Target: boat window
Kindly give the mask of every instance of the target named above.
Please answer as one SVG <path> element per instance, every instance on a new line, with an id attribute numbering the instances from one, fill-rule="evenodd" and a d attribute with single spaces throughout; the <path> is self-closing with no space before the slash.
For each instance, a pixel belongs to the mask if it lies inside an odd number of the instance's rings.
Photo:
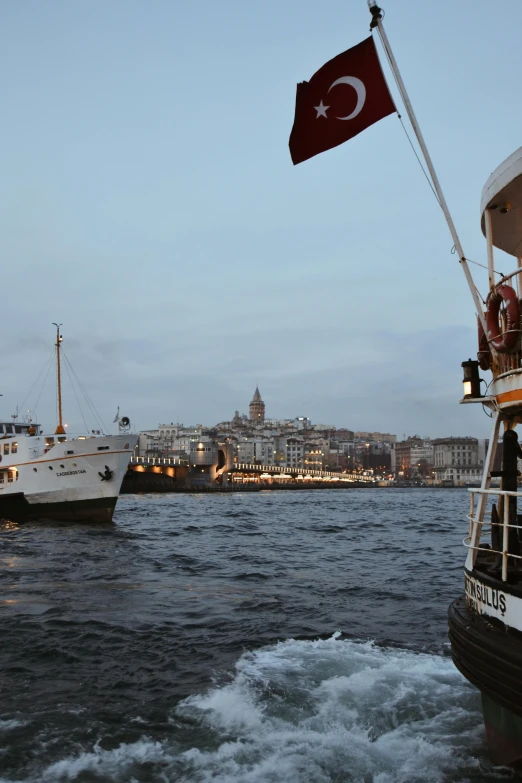
<path id="1" fill-rule="evenodd" d="M 8 472 L 8 483 L 12 483 L 14 479 L 14 471 L 10 470 Z"/>
<path id="2" fill-rule="evenodd" d="M 4 425 L 2 424 L 0 424 L 0 433 L 4 433 Z"/>
<path id="3" fill-rule="evenodd" d="M 50 446 L 54 444 L 54 437 L 46 437 L 45 441 L 46 443 L 46 445 Z"/>
<path id="4" fill-rule="evenodd" d="M 104 450 L 108 450 L 110 446 L 106 445 L 105 446 L 101 446 L 96 449 L 99 451 Z"/>
<path id="5" fill-rule="evenodd" d="M 9 453 L 9 443 L 4 443 L 4 455 L 8 455 Z"/>
<path id="6" fill-rule="evenodd" d="M 15 433 L 19 434 L 23 432 L 23 427 L 20 425 L 14 425 L 14 427 Z"/>
<path id="7" fill-rule="evenodd" d="M 0 484 L 3 484 L 5 479 L 5 473 L 4 471 L 0 471 Z"/>
<path id="8" fill-rule="evenodd" d="M 13 442 L 11 445 L 11 452 L 12 454 L 17 453 L 18 448 L 18 444 L 17 442 Z"/>
<path id="9" fill-rule="evenodd" d="M 8 434 L 12 434 L 13 432 L 13 425 L 11 424 L 5 424 L 5 432 Z"/>

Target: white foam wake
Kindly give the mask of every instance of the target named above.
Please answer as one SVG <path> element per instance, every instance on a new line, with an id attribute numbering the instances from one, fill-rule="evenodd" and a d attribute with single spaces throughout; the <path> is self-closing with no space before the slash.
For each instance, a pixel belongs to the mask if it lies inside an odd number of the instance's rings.
<path id="1" fill-rule="evenodd" d="M 223 741 L 214 749 L 193 748 L 183 754 L 188 766 L 185 779 L 221 783 L 248 779 L 253 783 L 271 781 L 326 783 L 333 781 L 367 781 L 382 783 L 444 780 L 447 772 L 459 766 L 469 772 L 479 764 L 474 754 L 480 751 L 483 730 L 477 694 L 457 672 L 450 659 L 400 650 L 381 649 L 369 643 L 338 641 L 336 636 L 329 640 L 313 642 L 290 641 L 243 656 L 238 663 L 236 676 L 230 684 L 203 695 L 189 698 L 178 707 L 177 713 L 201 721 L 215 737 L 222 736 Z"/>
<path id="2" fill-rule="evenodd" d="M 460 676 L 449 658 L 340 640 L 335 636 L 328 640 L 312 642 L 290 640 L 240 657 L 232 682 L 182 701 L 172 714 L 172 738 L 157 743 L 144 736 L 142 741 L 106 751 L 98 745 L 86 753 L 54 763 L 43 772 L 41 781 L 74 780 L 87 773 L 89 780 L 112 781 L 144 780 L 181 783 L 397 783 L 441 783 L 445 781 L 491 781 L 497 772 L 486 762 L 479 694 Z"/>
<path id="3" fill-rule="evenodd" d="M 4 720 L 0 719 L 0 733 L 7 731 L 10 731 L 16 728 L 22 727 L 27 725 L 27 721 L 25 721 L 14 719 L 8 719 Z"/>

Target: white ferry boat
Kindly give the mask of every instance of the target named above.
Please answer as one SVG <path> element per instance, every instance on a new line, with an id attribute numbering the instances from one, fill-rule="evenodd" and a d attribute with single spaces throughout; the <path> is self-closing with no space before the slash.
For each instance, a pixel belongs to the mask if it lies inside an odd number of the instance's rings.
<path id="1" fill-rule="evenodd" d="M 70 438 L 63 434 L 43 435 L 39 426 L 30 424 L 0 422 L 0 518 L 18 521 L 30 519 L 61 519 L 95 521 L 111 521 L 123 479 L 137 438 L 126 433 L 114 436 L 81 436 Z"/>
<path id="2" fill-rule="evenodd" d="M 29 422 L 0 422 L 0 518 L 17 521 L 33 519 L 48 519 L 98 521 L 111 521 L 124 476 L 137 441 L 137 436 L 124 432 L 116 436 L 99 434 L 68 437 L 63 423 L 61 399 L 60 352 L 62 338 L 58 326 L 56 346 L 58 390 L 58 425 L 54 434 L 44 434 L 40 425 Z M 128 419 L 124 419 L 123 429 L 128 423 Z"/>

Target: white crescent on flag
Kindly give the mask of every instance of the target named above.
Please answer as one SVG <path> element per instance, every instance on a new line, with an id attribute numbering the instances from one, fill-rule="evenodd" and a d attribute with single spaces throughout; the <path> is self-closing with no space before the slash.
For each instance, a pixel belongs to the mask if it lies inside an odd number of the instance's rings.
<path id="1" fill-rule="evenodd" d="M 355 108 L 351 114 L 343 117 L 336 117 L 336 119 L 343 120 L 350 120 L 356 117 L 361 111 L 364 105 L 366 98 L 366 89 L 362 80 L 352 76 L 343 76 L 334 81 L 329 88 L 328 93 L 334 87 L 341 84 L 345 84 L 354 88 L 357 94 L 357 103 Z"/>

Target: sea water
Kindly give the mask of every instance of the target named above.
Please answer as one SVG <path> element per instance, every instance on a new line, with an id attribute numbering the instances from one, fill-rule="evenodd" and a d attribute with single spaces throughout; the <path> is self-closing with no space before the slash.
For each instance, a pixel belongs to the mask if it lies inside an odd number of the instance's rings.
<path id="1" fill-rule="evenodd" d="M 447 606 L 463 589 L 463 538 L 467 531 L 468 494 L 460 489 L 347 489 L 202 495 L 122 496 L 112 525 L 3 523 L 0 533 L 0 782 L 102 782 L 323 783 L 351 781 L 371 783 L 514 780 L 514 774 L 488 761 L 478 693 L 453 667 L 447 640 Z"/>

